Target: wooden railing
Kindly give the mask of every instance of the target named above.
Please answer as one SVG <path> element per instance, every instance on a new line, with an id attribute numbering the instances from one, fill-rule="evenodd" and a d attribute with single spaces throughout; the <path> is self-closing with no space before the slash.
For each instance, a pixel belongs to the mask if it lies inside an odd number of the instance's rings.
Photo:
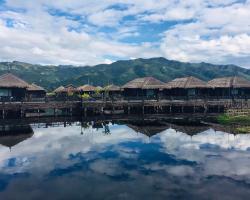
<path id="1" fill-rule="evenodd" d="M 231 101 L 238 100 L 250 100 L 250 95 L 238 96 L 166 96 L 161 95 L 157 96 L 136 96 L 138 97 L 130 96 L 125 96 L 127 97 L 122 96 L 118 96 L 114 97 L 110 96 L 111 97 L 90 97 L 86 99 L 76 96 L 64 96 L 66 97 L 60 96 L 47 96 L 43 98 L 24 98 L 4 97 L 0 97 L 0 103 L 21 102 L 54 102 L 59 101 L 57 102 L 76 101 L 115 101 L 120 101 L 124 100 L 129 101 L 133 101 L 140 100 L 138 101 L 149 100 L 161 101 L 168 100 L 181 100 L 185 101 L 192 100 L 216 101 L 221 100 L 233 100 Z"/>

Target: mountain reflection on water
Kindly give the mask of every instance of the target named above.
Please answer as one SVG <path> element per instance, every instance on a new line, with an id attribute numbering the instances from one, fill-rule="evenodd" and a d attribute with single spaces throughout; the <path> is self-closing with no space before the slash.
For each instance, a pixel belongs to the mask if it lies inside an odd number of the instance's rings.
<path id="1" fill-rule="evenodd" d="M 77 122 L 70 124 L 53 127 L 46 127 L 40 124 L 32 125 L 33 131 L 24 133 L 16 141 L 16 136 L 1 135 L 0 141 L 0 199 L 136 199 L 248 199 L 250 194 L 250 135 L 235 135 L 215 130 L 205 126 L 185 127 L 174 125 L 167 126 L 163 125 L 150 126 L 152 125 L 119 124 L 86 124 L 82 126 Z M 12 145 L 11 151 L 6 143 L 6 136 L 8 143 Z M 10 143 L 11 137 L 17 143 Z M 190 132 L 188 136 L 184 131 Z"/>

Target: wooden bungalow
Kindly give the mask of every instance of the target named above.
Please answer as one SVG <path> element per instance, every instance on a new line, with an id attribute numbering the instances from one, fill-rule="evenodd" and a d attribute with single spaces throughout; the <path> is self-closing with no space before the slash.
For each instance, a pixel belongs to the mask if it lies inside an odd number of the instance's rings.
<path id="1" fill-rule="evenodd" d="M 196 97 L 198 98 L 202 98 L 206 96 L 207 87 L 207 83 L 197 78 L 190 76 L 191 77 L 177 78 L 169 82 L 165 85 L 164 94 L 164 95 L 167 99 L 169 97 L 175 99 L 183 99 Z"/>
<path id="2" fill-rule="evenodd" d="M 80 94 L 87 94 L 92 95 L 96 92 L 97 88 L 94 86 L 86 84 L 86 85 L 81 86 L 76 89 L 78 90 Z"/>
<path id="3" fill-rule="evenodd" d="M 78 91 L 76 87 L 71 84 L 66 86 L 64 87 L 65 86 L 61 86 L 54 90 L 54 93 L 58 96 L 64 97 L 69 96 L 73 96 L 73 95 L 78 93 Z"/>
<path id="4" fill-rule="evenodd" d="M 54 90 L 53 93 L 58 94 L 62 92 L 62 90 L 63 92 L 65 88 L 63 87 L 65 86 L 60 86 Z"/>
<path id="5" fill-rule="evenodd" d="M 29 86 L 29 84 L 23 80 L 14 75 L 10 73 L 8 73 L 1 76 L 0 77 L 0 97 L 1 101 L 20 101 L 25 99 L 26 94 L 26 90 Z"/>
<path id="6" fill-rule="evenodd" d="M 122 91 L 121 87 L 111 84 L 112 85 L 109 85 L 105 87 L 104 88 L 105 98 L 116 99 L 121 98 L 122 96 Z"/>
<path id="7" fill-rule="evenodd" d="M 32 99 L 41 99 L 46 97 L 46 90 L 43 88 L 33 83 L 27 88 L 27 98 L 31 100 Z"/>
<path id="8" fill-rule="evenodd" d="M 123 86 L 122 87 L 124 95 L 125 98 L 136 99 L 158 99 L 160 90 L 164 89 L 165 83 L 152 77 L 145 77 L 143 78 L 137 78 L 129 82 Z"/>
<path id="9" fill-rule="evenodd" d="M 210 88 L 208 93 L 210 97 L 223 98 L 249 98 L 250 96 L 250 81 L 247 80 L 241 77 L 240 77 L 234 76 L 236 77 L 229 77 L 217 78 L 212 80 L 207 83 L 208 87 Z"/>

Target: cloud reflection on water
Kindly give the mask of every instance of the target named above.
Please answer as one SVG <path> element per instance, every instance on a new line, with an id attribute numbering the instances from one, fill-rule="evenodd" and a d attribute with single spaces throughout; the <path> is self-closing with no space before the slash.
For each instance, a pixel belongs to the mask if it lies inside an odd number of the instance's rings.
<path id="1" fill-rule="evenodd" d="M 34 136 L 13 147 L 10 153 L 9 148 L 0 147 L 0 197 L 4 199 L 13 199 L 17 197 L 28 199 L 42 199 L 49 195 L 50 199 L 65 199 L 69 197 L 77 199 L 85 198 L 92 199 L 134 199 L 143 198 L 147 199 L 176 198 L 194 199 L 192 198 L 207 199 L 215 198 L 216 194 L 221 194 L 221 199 L 243 198 L 249 196 L 250 171 L 248 167 L 250 163 L 250 156 L 249 152 L 250 144 L 249 135 L 234 135 L 209 129 L 194 136 L 190 136 L 172 129 L 168 129 L 150 138 L 124 125 L 110 125 L 111 134 L 105 135 L 102 129 L 86 128 L 81 136 L 81 127 L 74 125 L 67 127 L 34 128 Z"/>

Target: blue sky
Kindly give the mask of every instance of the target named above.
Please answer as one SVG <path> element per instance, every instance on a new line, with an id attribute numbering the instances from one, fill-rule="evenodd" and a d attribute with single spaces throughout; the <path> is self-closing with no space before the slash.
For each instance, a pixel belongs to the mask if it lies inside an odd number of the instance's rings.
<path id="1" fill-rule="evenodd" d="M 184 1 L 176 0 L 73 0 L 57 0 L 53 1 L 47 0 L 0 0 L 0 61 L 7 61 L 17 60 L 25 62 L 44 64 L 59 64 L 92 65 L 100 63 L 110 63 L 122 59 L 161 57 L 188 62 L 208 62 L 222 64 L 236 64 L 250 69 L 250 0 L 188 0 Z"/>

